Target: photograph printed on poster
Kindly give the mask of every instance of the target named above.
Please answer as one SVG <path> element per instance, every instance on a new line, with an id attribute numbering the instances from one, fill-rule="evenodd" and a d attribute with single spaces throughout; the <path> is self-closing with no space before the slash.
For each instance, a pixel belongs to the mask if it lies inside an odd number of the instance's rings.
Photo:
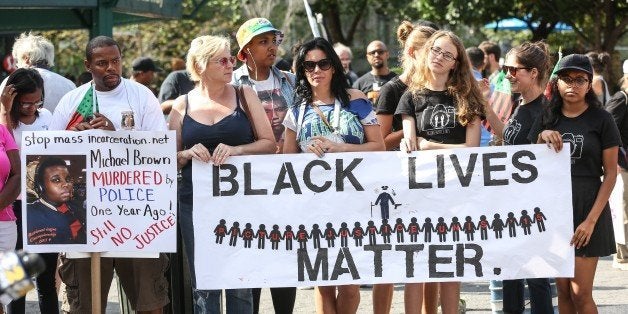
<path id="1" fill-rule="evenodd" d="M 26 240 L 29 245 L 60 244 L 86 244 L 86 215 L 85 204 L 86 196 L 85 179 L 86 157 L 82 155 L 28 155 L 26 159 L 27 169 L 26 213 L 25 217 L 27 229 Z"/>

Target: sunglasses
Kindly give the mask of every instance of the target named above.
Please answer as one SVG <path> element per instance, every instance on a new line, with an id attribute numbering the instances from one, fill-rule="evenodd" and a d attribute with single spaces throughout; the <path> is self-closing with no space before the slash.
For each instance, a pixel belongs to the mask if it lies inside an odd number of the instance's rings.
<path id="1" fill-rule="evenodd" d="M 505 73 L 507 73 L 514 77 L 519 69 L 523 69 L 528 70 L 528 71 L 532 69 L 531 67 L 516 67 L 503 65 L 502 67 L 502 71 Z"/>
<path id="2" fill-rule="evenodd" d="M 320 70 L 325 71 L 330 69 L 332 65 L 330 60 L 325 58 L 317 61 L 305 61 L 303 62 L 303 66 L 306 72 L 313 72 L 317 65 Z"/>
<path id="3" fill-rule="evenodd" d="M 229 56 L 231 57 L 224 57 L 217 60 L 209 60 L 209 62 L 213 63 L 217 63 L 224 67 L 226 67 L 230 64 L 231 65 L 235 65 L 236 63 L 236 58 L 233 56 Z"/>
<path id="4" fill-rule="evenodd" d="M 387 52 L 387 50 L 379 49 L 378 50 L 374 50 L 366 53 L 371 56 L 375 56 L 377 54 L 382 55 Z"/>

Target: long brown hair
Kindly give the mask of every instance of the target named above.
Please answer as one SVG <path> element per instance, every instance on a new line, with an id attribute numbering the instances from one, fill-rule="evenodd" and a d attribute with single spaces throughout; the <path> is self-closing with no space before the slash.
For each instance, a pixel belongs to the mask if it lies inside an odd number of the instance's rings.
<path id="1" fill-rule="evenodd" d="M 415 95 L 420 91 L 427 89 L 427 84 L 431 79 L 432 75 L 428 64 L 428 60 L 430 49 L 436 40 L 442 37 L 447 37 L 457 49 L 457 56 L 456 65 L 454 69 L 450 71 L 446 84 L 448 93 L 452 96 L 457 104 L 457 110 L 458 120 L 461 125 L 465 126 L 476 118 L 484 116 L 484 106 L 485 100 L 479 88 L 477 83 L 473 77 L 468 58 L 466 54 L 465 48 L 460 38 L 450 31 L 437 31 L 428 40 L 422 48 L 418 60 L 414 64 L 415 69 L 408 89 Z"/>

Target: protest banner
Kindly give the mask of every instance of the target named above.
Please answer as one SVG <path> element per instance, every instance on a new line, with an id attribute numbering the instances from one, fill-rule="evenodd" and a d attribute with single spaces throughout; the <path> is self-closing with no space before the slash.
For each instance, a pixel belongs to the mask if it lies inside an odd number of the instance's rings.
<path id="1" fill-rule="evenodd" d="M 574 254 L 569 242 L 573 231 L 569 148 L 556 153 L 545 145 L 526 145 L 413 152 L 409 155 L 401 152 L 384 152 L 328 154 L 319 159 L 313 154 L 231 157 L 228 164 L 217 167 L 200 162 L 193 162 L 195 257 L 197 289 L 204 289 L 450 281 L 467 281 L 543 277 L 572 277 Z"/>
<path id="2" fill-rule="evenodd" d="M 112 131 L 91 130 L 80 132 L 57 131 L 35 132 L 23 132 L 21 157 L 22 163 L 23 237 L 25 250 L 32 252 L 136 252 L 140 254 L 160 252 L 176 252 L 176 190 L 177 186 L 176 149 L 175 133 L 171 131 L 166 132 Z"/>

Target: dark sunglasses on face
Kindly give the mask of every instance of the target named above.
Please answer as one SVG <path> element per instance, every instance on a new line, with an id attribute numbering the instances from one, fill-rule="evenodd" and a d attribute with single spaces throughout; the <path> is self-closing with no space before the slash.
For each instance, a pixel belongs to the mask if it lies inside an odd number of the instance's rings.
<path id="1" fill-rule="evenodd" d="M 377 54 L 382 55 L 387 52 L 387 50 L 380 49 L 374 50 L 366 53 L 371 56 L 375 56 Z"/>
<path id="2" fill-rule="evenodd" d="M 225 67 L 229 64 L 234 65 L 236 64 L 236 58 L 233 56 L 229 56 L 231 57 L 225 57 L 215 60 L 211 60 L 208 62 L 217 63 L 221 65 L 221 66 Z"/>
<path id="3" fill-rule="evenodd" d="M 502 71 L 505 73 L 509 73 L 510 75 L 514 77 L 519 69 L 523 69 L 528 70 L 528 71 L 532 69 L 531 67 L 516 67 L 503 65 L 502 67 Z"/>
<path id="4" fill-rule="evenodd" d="M 317 65 L 320 70 L 325 71 L 330 69 L 332 65 L 330 60 L 328 59 L 320 59 L 322 60 L 314 61 L 305 61 L 303 62 L 303 66 L 306 72 L 313 72 Z"/>

